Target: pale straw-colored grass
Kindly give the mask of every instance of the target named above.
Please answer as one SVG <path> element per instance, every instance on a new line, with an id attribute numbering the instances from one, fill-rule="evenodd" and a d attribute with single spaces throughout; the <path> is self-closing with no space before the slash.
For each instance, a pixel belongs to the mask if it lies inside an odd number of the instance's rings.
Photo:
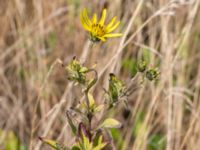
<path id="1" fill-rule="evenodd" d="M 23 1 L 13 0 L 8 2 L 0 1 L 0 8 L 7 8 L 0 11 L 0 54 L 0 129 L 7 131 L 13 131 L 19 138 L 21 142 L 26 144 L 30 150 L 49 149 L 38 140 L 38 136 L 44 136 L 50 138 L 56 139 L 69 145 L 74 142 L 65 115 L 65 111 L 78 100 L 82 99 L 81 92 L 78 88 L 74 88 L 67 80 L 64 68 L 60 64 L 66 65 L 75 55 L 85 64 L 88 66 L 98 63 L 96 68 L 99 73 L 99 81 L 95 86 L 94 92 L 95 98 L 100 104 L 102 101 L 102 87 L 107 87 L 108 81 L 108 74 L 112 72 L 124 79 L 127 85 L 131 79 L 130 71 L 122 67 L 122 62 L 126 59 L 140 59 L 144 52 L 148 53 L 150 66 L 158 66 L 160 71 L 160 75 L 158 83 L 145 82 L 140 89 L 129 96 L 129 106 L 131 110 L 131 114 L 127 119 L 123 118 L 123 107 L 117 107 L 117 110 L 111 114 L 123 122 L 122 123 L 127 126 L 119 130 L 124 142 L 121 148 L 123 150 L 146 150 L 150 141 L 150 137 L 155 134 L 162 134 L 162 140 L 166 141 L 165 150 L 198 150 L 200 143 L 200 122 L 199 118 L 200 108 L 200 47 L 199 0 L 156 0 L 150 1 L 146 0 L 132 1 L 134 0 L 95 1 L 88 3 L 86 1 L 52 0 L 41 1 L 37 0 Z M 115 15 L 122 21 L 118 31 L 123 33 L 123 37 L 109 40 L 105 43 L 100 43 L 91 46 L 86 33 L 81 26 L 79 19 L 79 13 L 86 6 L 89 10 L 89 14 L 96 12 L 100 15 L 101 10 L 106 5 L 108 12 L 108 19 Z M 144 115 L 137 137 L 132 132 L 136 125 L 136 117 L 141 111 Z M 0 145 L 3 145 L 6 136 L 0 136 Z M 118 141 L 114 141 L 117 150 L 119 145 Z"/>

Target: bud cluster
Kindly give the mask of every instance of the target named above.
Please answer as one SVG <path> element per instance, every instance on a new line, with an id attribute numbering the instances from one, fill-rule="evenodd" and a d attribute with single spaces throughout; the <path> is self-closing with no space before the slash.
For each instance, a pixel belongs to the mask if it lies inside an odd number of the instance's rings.
<path id="1" fill-rule="evenodd" d="M 138 72 L 139 72 L 143 73 L 148 80 L 152 81 L 157 79 L 159 75 L 159 72 L 157 68 L 149 68 L 148 70 L 147 62 L 145 61 L 140 61 L 137 66 L 137 68 Z"/>

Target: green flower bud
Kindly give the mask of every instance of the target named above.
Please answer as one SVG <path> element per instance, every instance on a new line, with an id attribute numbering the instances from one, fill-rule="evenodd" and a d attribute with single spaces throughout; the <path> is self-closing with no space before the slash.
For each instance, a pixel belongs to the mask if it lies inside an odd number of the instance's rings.
<path id="1" fill-rule="evenodd" d="M 152 68 L 146 71 L 146 78 L 150 80 L 151 81 L 157 79 L 157 78 L 159 75 L 159 73 L 157 69 L 156 68 Z"/>
<path id="2" fill-rule="evenodd" d="M 146 70 L 147 66 L 147 65 L 146 61 L 142 61 L 138 63 L 137 68 L 139 72 L 144 72 Z"/>
<path id="3" fill-rule="evenodd" d="M 108 98 L 110 107 L 114 106 L 117 103 L 120 98 L 121 97 L 122 97 L 125 92 L 125 87 L 123 82 L 119 79 L 112 73 L 110 73 L 109 85 L 108 92 L 107 90 L 108 96 L 107 94 Z"/>
<path id="4" fill-rule="evenodd" d="M 79 61 L 76 61 L 78 60 L 74 57 L 72 61 L 70 63 L 66 68 L 67 72 L 68 70 L 69 75 L 68 79 L 75 82 L 75 83 L 84 84 L 82 85 L 86 84 L 87 80 L 86 79 L 86 73 L 88 69 L 88 68 L 82 66 Z"/>

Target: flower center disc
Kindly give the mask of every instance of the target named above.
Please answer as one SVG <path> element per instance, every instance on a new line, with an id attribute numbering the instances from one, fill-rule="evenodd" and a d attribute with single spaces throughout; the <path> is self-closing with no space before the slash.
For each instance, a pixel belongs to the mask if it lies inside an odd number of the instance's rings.
<path id="1" fill-rule="evenodd" d="M 94 35 L 95 37 L 95 35 L 98 36 L 103 36 L 105 33 L 105 28 L 99 24 L 93 24 L 92 27 L 92 31 Z"/>

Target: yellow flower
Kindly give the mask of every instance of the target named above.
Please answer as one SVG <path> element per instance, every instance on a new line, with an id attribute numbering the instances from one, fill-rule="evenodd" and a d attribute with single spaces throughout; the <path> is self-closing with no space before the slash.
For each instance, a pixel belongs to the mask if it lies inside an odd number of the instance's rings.
<path id="1" fill-rule="evenodd" d="M 81 13 L 81 22 L 85 30 L 87 30 L 89 32 L 91 41 L 95 42 L 100 41 L 100 40 L 104 42 L 108 38 L 119 37 L 123 35 L 120 33 L 110 33 L 114 30 L 119 26 L 120 22 L 121 21 L 119 21 L 115 23 L 116 19 L 116 17 L 113 18 L 108 25 L 106 25 L 104 24 L 106 16 L 106 9 L 103 10 L 101 19 L 97 23 L 97 16 L 95 13 L 92 18 L 93 19 L 89 19 L 88 16 L 87 11 L 85 8 Z"/>

